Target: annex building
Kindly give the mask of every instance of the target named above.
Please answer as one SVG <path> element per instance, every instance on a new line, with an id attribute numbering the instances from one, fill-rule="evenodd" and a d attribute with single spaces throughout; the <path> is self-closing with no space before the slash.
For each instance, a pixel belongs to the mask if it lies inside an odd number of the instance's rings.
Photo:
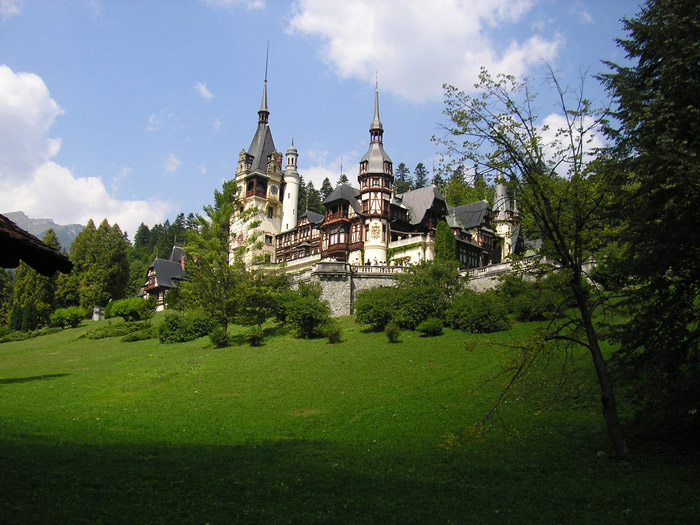
<path id="1" fill-rule="evenodd" d="M 356 185 L 339 185 L 323 202 L 325 214 L 297 209 L 300 180 L 298 169 L 298 151 L 293 142 L 284 155 L 275 147 L 269 123 L 267 84 L 265 80 L 256 130 L 249 148 L 240 152 L 235 176 L 239 208 L 232 220 L 231 253 L 245 243 L 250 231 L 250 220 L 260 221 L 255 229 L 263 246 L 249 257 L 252 262 L 254 254 L 269 263 L 284 264 L 288 272 L 300 272 L 322 262 L 342 262 L 354 266 L 400 266 L 413 264 L 435 257 L 434 239 L 437 223 L 446 220 L 457 240 L 457 257 L 464 268 L 478 268 L 501 262 L 513 253 L 519 233 L 519 215 L 514 201 L 509 198 L 503 185 L 497 184 L 494 205 L 484 200 L 456 207 L 449 206 L 435 185 L 397 194 L 394 187 L 393 163 L 383 146 L 384 127 L 379 115 L 379 92 L 375 89 L 374 112 L 369 128 L 369 144 L 367 152 L 359 161 Z"/>

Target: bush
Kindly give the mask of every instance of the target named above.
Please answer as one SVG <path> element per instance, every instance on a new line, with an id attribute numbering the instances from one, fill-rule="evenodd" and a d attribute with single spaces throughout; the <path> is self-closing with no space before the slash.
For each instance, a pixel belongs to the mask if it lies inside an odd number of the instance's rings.
<path id="1" fill-rule="evenodd" d="M 216 322 L 207 314 L 201 311 L 193 311 L 186 314 L 175 312 L 167 313 L 159 329 L 159 340 L 163 343 L 174 343 L 190 341 L 207 335 L 212 332 L 216 326 Z"/>
<path id="2" fill-rule="evenodd" d="M 326 327 L 330 320 L 330 309 L 326 301 L 320 301 L 313 297 L 298 297 L 287 304 L 287 322 L 297 338 L 314 338 L 323 336 L 325 332 Z"/>
<path id="3" fill-rule="evenodd" d="M 356 320 L 358 323 L 370 325 L 371 329 L 375 331 L 382 331 L 392 319 L 396 312 L 399 299 L 400 292 L 397 288 L 379 287 L 377 288 L 363 290 L 357 293 L 353 304 Z"/>
<path id="4" fill-rule="evenodd" d="M 502 298 L 493 292 L 478 293 L 471 290 L 463 290 L 454 300 L 446 315 L 447 321 L 452 328 L 474 333 L 488 333 L 510 329 L 507 309 L 503 302 Z"/>
<path id="5" fill-rule="evenodd" d="M 50 324 L 57 327 L 66 328 L 74 328 L 78 326 L 82 320 L 86 318 L 86 311 L 79 307 L 73 306 L 74 307 L 63 308 L 59 308 L 52 313 L 50 317 Z"/>
<path id="6" fill-rule="evenodd" d="M 158 331 L 156 328 L 149 325 L 148 328 L 143 329 L 129 333 L 121 338 L 121 342 L 132 342 L 150 339 L 158 337 Z"/>
<path id="7" fill-rule="evenodd" d="M 326 335 L 329 344 L 337 344 L 342 342 L 342 336 L 343 332 L 342 329 L 337 322 L 330 321 L 326 328 Z"/>
<path id="8" fill-rule="evenodd" d="M 148 329 L 150 329 L 150 323 L 148 322 L 124 323 L 114 324 L 110 324 L 85 332 L 78 337 L 78 339 L 100 339 L 112 337 L 123 337 L 133 333 Z"/>
<path id="9" fill-rule="evenodd" d="M 442 335 L 443 325 L 442 320 L 434 317 L 430 317 L 419 324 L 416 329 L 418 331 L 427 337 L 432 337 Z"/>
<path id="10" fill-rule="evenodd" d="M 229 342 L 228 334 L 227 333 L 222 326 L 216 326 L 210 331 L 209 335 L 210 339 L 216 348 L 224 348 L 228 346 Z M 251 346 L 256 346 L 255 344 Z"/>
<path id="11" fill-rule="evenodd" d="M 444 318 L 445 312 L 447 308 L 447 299 L 444 291 L 436 286 L 429 286 L 423 287 L 412 286 L 400 289 L 397 308 L 394 319 L 401 328 L 413 330 L 422 322 L 431 317 Z"/>
<path id="12" fill-rule="evenodd" d="M 391 321 L 386 326 L 384 330 L 390 343 L 398 343 L 400 337 L 401 331 L 399 326 L 395 322 Z"/>
<path id="13" fill-rule="evenodd" d="M 113 301 L 109 303 L 105 310 L 105 318 L 117 317 L 121 317 L 127 322 L 143 320 L 150 318 L 153 313 L 148 302 L 138 297 L 129 298 Z"/>

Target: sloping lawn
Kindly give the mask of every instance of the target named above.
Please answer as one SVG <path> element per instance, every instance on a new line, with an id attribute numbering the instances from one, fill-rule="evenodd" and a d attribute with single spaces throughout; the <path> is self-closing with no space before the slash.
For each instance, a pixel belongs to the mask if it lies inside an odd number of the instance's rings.
<path id="1" fill-rule="evenodd" d="M 261 348 L 240 345 L 217 351 L 206 338 L 178 345 L 162 345 L 155 340 L 123 343 L 117 339 L 77 339 L 78 335 L 101 324 L 95 323 L 26 341 L 0 345 L 0 523 L 601 523 L 692 523 L 700 514 L 697 457 L 683 461 L 642 454 L 631 465 L 614 462 L 599 410 L 594 379 L 586 355 L 577 358 L 570 382 L 560 388 L 558 364 L 537 372 L 511 394 L 501 413 L 504 423 L 482 439 L 480 435 L 463 436 L 463 431 L 485 414 L 504 380 L 484 383 L 508 364 L 512 351 L 496 344 L 526 337 L 532 325 L 519 325 L 508 333 L 474 336 L 447 330 L 442 337 L 428 338 L 404 331 L 399 344 L 389 344 L 384 333 L 364 333 L 350 317 L 342 320 L 345 341 L 336 345 L 273 334 Z"/>

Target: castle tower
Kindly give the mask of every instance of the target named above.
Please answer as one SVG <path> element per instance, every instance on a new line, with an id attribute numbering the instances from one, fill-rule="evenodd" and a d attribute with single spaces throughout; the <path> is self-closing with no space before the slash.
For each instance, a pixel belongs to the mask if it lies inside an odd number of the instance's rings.
<path id="1" fill-rule="evenodd" d="M 375 98 L 374 117 L 370 127 L 370 144 L 367 152 L 360 161 L 358 180 L 360 187 L 360 198 L 364 219 L 365 235 L 364 248 L 366 260 L 379 262 L 386 261 L 387 249 L 389 238 L 390 204 L 394 180 L 392 162 L 383 147 L 383 126 L 379 116 L 379 107 L 378 88 L 375 88 Z"/>
<path id="2" fill-rule="evenodd" d="M 292 144 L 286 154 L 286 168 L 284 172 L 283 201 L 282 231 L 287 231 L 296 227 L 297 217 L 297 207 L 300 178 L 297 169 L 298 152 L 292 140 Z"/>
<path id="3" fill-rule="evenodd" d="M 234 249 L 244 243 L 250 234 L 248 230 L 248 221 L 240 220 L 240 214 L 245 210 L 256 209 L 253 219 L 260 220 L 260 225 L 255 229 L 259 236 L 258 240 L 264 242 L 261 250 L 249 255 L 248 260 L 261 255 L 266 259 L 274 259 L 274 236 L 281 231 L 283 215 L 281 193 L 283 175 L 281 167 L 282 155 L 276 151 L 269 124 L 269 113 L 267 101 L 267 71 L 266 73 L 261 104 L 258 114 L 258 125 L 248 151 L 241 151 L 235 177 L 238 188 L 239 212 L 233 219 L 231 244 Z"/>
<path id="4" fill-rule="evenodd" d="M 513 254 L 519 233 L 518 218 L 519 214 L 514 199 L 512 206 L 503 179 L 499 177 L 496 181 L 493 209 L 493 223 L 495 227 L 497 237 L 503 239 L 501 249 L 500 260 L 503 261 Z"/>

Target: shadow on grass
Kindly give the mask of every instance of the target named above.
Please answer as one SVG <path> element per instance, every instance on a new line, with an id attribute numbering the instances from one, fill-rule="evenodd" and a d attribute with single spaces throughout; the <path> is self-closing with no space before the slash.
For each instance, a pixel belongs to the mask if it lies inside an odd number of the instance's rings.
<path id="1" fill-rule="evenodd" d="M 541 449 L 537 462 L 518 453 L 504 456 L 483 449 L 477 454 L 456 454 L 438 450 L 426 455 L 402 454 L 334 443 L 290 440 L 234 446 L 100 445 L 77 445 L 15 435 L 16 442 L 0 441 L 0 522 L 5 523 L 353 523 L 503 523 L 624 522 L 636 516 L 649 521 L 691 522 L 700 504 L 687 504 L 693 489 L 694 469 L 660 471 L 574 457 L 570 462 L 553 460 Z"/>
<path id="2" fill-rule="evenodd" d="M 50 374 L 38 376 L 34 376 L 19 378 L 8 378 L 0 379 L 0 384 L 7 384 L 22 383 L 41 380 L 45 380 L 68 376 L 69 374 L 62 373 L 60 374 Z"/>

